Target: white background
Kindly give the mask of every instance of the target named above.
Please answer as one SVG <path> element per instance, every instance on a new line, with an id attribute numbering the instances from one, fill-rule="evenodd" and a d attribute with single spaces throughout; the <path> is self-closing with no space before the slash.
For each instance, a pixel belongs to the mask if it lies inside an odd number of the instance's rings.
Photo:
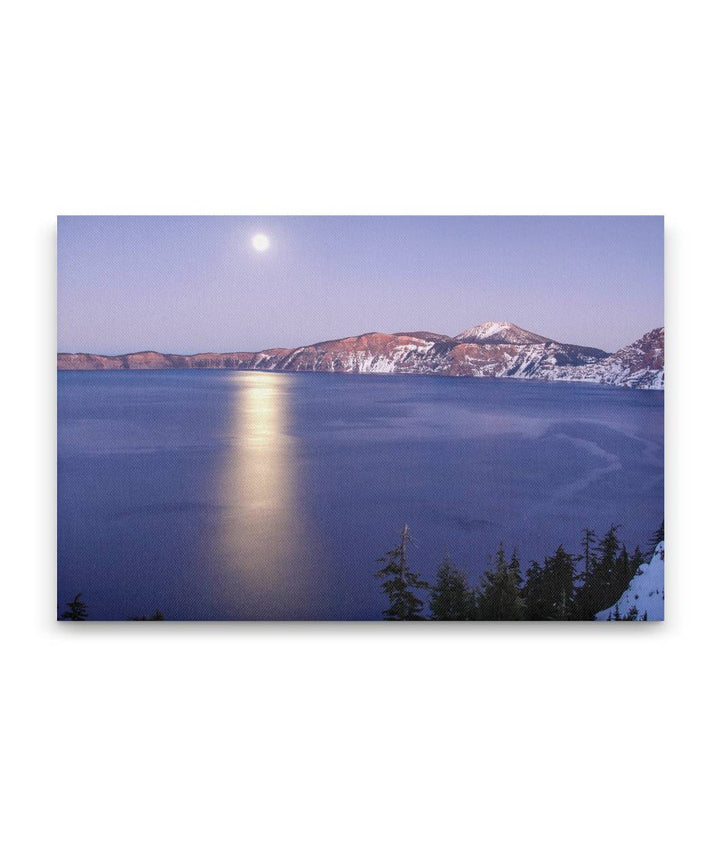
<path id="1" fill-rule="evenodd" d="M 2 26 L 2 323 L 3 365 L 2 718 L 3 833 L 8 853 L 341 854 L 481 852 L 491 854 L 709 853 L 713 846 L 718 723 L 716 650 L 718 621 L 716 383 L 710 375 L 717 341 L 718 193 L 717 29 L 711 3 L 615 2 L 256 2 L 64 2 L 9 3 Z M 667 226 L 668 620 L 664 626 L 285 626 L 55 625 L 54 361 L 55 343 L 54 216 L 59 213 L 665 213 Z"/>

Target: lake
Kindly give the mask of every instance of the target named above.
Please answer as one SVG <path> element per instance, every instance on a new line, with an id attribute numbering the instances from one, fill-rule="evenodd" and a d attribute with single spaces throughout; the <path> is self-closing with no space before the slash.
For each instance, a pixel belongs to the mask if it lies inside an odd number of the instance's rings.
<path id="1" fill-rule="evenodd" d="M 58 600 L 61 605 L 80 591 L 93 619 L 120 620 L 161 610 L 168 619 L 380 619 L 385 602 L 374 574 L 379 557 L 396 545 L 404 522 L 410 527 L 409 565 L 429 580 L 446 551 L 475 584 L 500 543 L 519 549 L 522 567 L 563 546 L 579 552 L 582 528 L 589 527 L 601 533 L 616 522 L 627 548 L 644 547 L 663 518 L 663 393 L 585 384 L 399 375 L 303 374 L 191 370 L 58 372 Z"/>

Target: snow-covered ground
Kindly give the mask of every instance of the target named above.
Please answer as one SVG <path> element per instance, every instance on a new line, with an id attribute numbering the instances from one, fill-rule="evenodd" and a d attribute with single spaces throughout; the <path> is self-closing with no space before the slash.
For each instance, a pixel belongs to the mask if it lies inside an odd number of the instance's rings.
<path id="1" fill-rule="evenodd" d="M 620 616 L 624 618 L 634 606 L 637 610 L 636 620 L 642 620 L 647 613 L 647 620 L 654 621 L 662 621 L 664 617 L 664 542 L 660 542 L 656 548 L 650 562 L 641 565 L 625 591 L 616 604 L 596 615 L 596 620 L 601 621 L 614 617 L 617 605 Z"/>

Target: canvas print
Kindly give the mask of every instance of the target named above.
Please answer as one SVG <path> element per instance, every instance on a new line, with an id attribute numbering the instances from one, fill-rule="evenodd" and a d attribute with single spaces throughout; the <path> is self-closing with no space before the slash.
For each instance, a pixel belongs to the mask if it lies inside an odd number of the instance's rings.
<path id="1" fill-rule="evenodd" d="M 659 621 L 664 618 L 664 419 L 663 218 L 659 217 L 340 217 L 292 216 L 155 217 L 58 217 L 58 528 L 57 615 L 61 621 L 96 621 Z"/>

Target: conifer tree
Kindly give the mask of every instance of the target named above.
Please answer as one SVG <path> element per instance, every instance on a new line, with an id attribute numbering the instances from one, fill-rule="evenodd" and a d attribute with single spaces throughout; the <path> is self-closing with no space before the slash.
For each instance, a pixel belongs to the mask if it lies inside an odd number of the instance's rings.
<path id="1" fill-rule="evenodd" d="M 650 540 L 648 558 L 652 558 L 657 545 L 665 540 L 664 531 L 664 519 L 660 525 L 660 526 L 653 534 Z"/>
<path id="2" fill-rule="evenodd" d="M 551 610 L 550 596 L 547 585 L 547 577 L 543 569 L 537 561 L 532 561 L 527 571 L 525 581 L 521 591 L 522 596 L 525 603 L 525 620 L 547 620 Z"/>
<path id="3" fill-rule="evenodd" d="M 580 587 L 576 593 L 575 604 L 575 618 L 582 620 L 593 620 L 595 614 L 593 610 L 595 601 L 594 592 L 594 580 L 597 558 L 595 550 L 597 539 L 595 531 L 590 529 L 583 529 L 582 554 L 580 558 L 583 562 L 583 570 L 579 577 Z"/>
<path id="4" fill-rule="evenodd" d="M 516 550 L 509 564 L 506 559 L 503 545 L 501 544 L 491 569 L 487 571 L 478 598 L 478 615 L 481 620 L 522 620 L 524 613 L 524 606 L 520 592 L 520 582 L 519 563 Z"/>
<path id="5" fill-rule="evenodd" d="M 630 562 L 633 576 L 636 574 L 641 564 L 643 564 L 645 560 L 641 550 L 639 546 L 636 546 L 635 550 L 630 558 Z"/>
<path id="6" fill-rule="evenodd" d="M 596 576 L 597 588 L 603 599 L 607 599 L 613 592 L 614 573 L 620 548 L 620 543 L 617 533 L 618 526 L 612 524 L 607 532 L 599 542 L 596 567 Z"/>
<path id="7" fill-rule="evenodd" d="M 587 578 L 590 576 L 592 567 L 592 562 L 594 558 L 593 547 L 597 540 L 595 531 L 586 528 L 583 532 L 583 547 L 584 569 L 584 577 Z"/>
<path id="8" fill-rule="evenodd" d="M 475 600 L 464 573 L 451 562 L 447 555 L 438 569 L 436 579 L 431 591 L 429 606 L 434 620 L 453 621 L 472 620 L 475 616 Z"/>
<path id="9" fill-rule="evenodd" d="M 583 574 L 582 587 L 577 594 L 577 617 L 581 619 L 593 620 L 596 613 L 610 607 L 617 599 L 624 589 L 620 590 L 615 597 L 618 568 L 618 555 L 620 548 L 620 544 L 617 534 L 617 526 L 613 523 L 607 532 L 599 542 L 590 560 L 589 572 Z"/>
<path id="10" fill-rule="evenodd" d="M 617 600 L 625 591 L 635 574 L 632 563 L 626 548 L 623 544 L 615 561 L 614 571 L 611 582 L 609 596 Z"/>
<path id="11" fill-rule="evenodd" d="M 62 620 L 79 621 L 83 621 L 87 620 L 88 613 L 88 609 L 86 604 L 80 600 L 81 596 L 81 593 L 77 593 L 73 601 L 64 604 L 69 608 L 60 615 Z"/>
<path id="12" fill-rule="evenodd" d="M 429 584 L 421 579 L 418 575 L 409 570 L 406 557 L 407 545 L 410 539 L 407 523 L 402 531 L 400 544 L 377 561 L 386 563 L 375 573 L 376 578 L 385 579 L 381 586 L 389 601 L 389 607 L 382 612 L 387 620 L 423 620 L 423 601 L 413 592 L 429 588 Z"/>
<path id="13" fill-rule="evenodd" d="M 576 593 L 575 585 L 576 579 L 575 557 L 565 551 L 561 544 L 554 555 L 546 562 L 549 571 L 552 608 L 552 613 L 550 617 L 554 620 L 569 620 L 576 617 L 575 609 Z"/>
<path id="14" fill-rule="evenodd" d="M 554 555 L 546 558 L 542 567 L 536 562 L 531 563 L 522 592 L 525 603 L 526 618 L 532 620 L 571 620 L 577 617 L 575 606 L 575 584 L 576 574 L 575 567 L 576 557 L 567 553 L 560 545 Z"/>
<path id="15" fill-rule="evenodd" d="M 514 585 L 519 589 L 521 584 L 521 574 L 519 558 L 517 548 L 514 548 L 508 568 L 509 573 Z"/>

